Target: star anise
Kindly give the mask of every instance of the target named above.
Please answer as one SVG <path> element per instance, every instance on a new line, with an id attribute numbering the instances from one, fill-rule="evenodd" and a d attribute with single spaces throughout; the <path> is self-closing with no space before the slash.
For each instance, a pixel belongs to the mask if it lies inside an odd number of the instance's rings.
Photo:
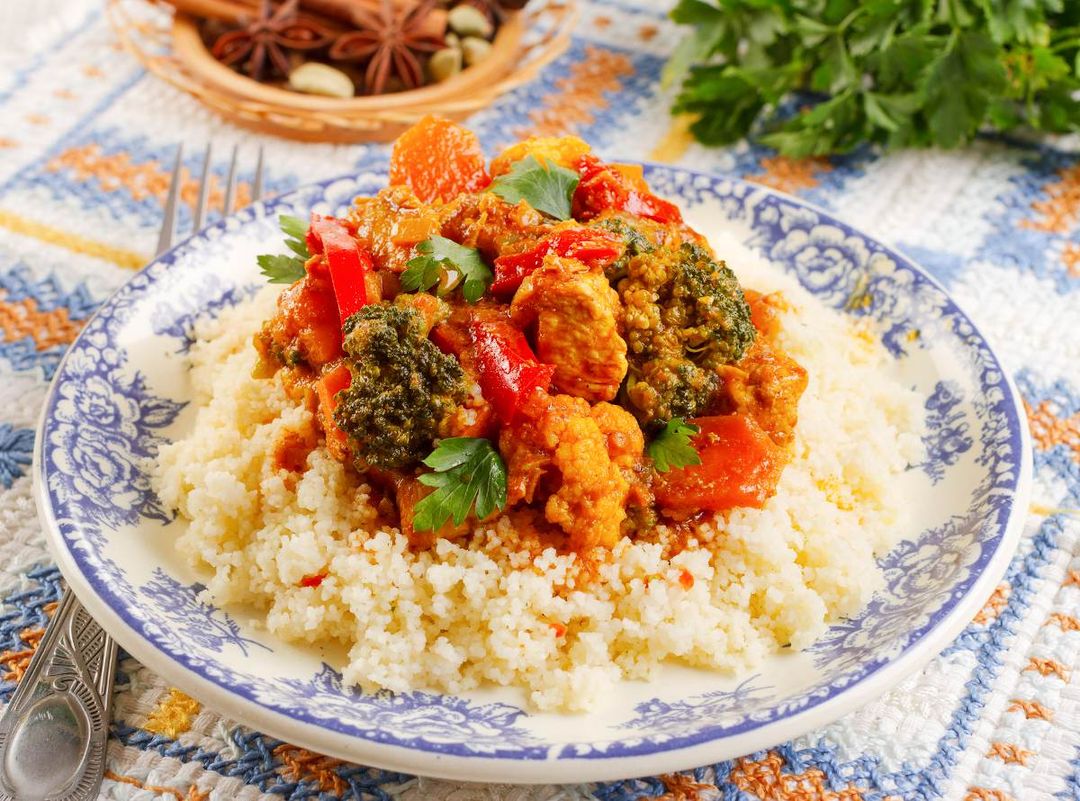
<path id="1" fill-rule="evenodd" d="M 262 0 L 258 16 L 245 27 L 222 34 L 214 43 L 211 49 L 212 55 L 226 65 L 233 65 L 247 59 L 241 68 L 254 80 L 262 80 L 267 58 L 279 73 L 287 76 L 291 66 L 285 50 L 303 51 L 315 49 L 327 45 L 332 39 L 332 32 L 310 18 L 297 13 L 299 0 L 287 0 L 275 10 L 270 0 Z"/>
<path id="2" fill-rule="evenodd" d="M 437 0 L 422 0 L 414 5 L 399 8 L 390 0 L 383 0 L 377 13 L 358 9 L 354 13 L 354 21 L 360 30 L 344 34 L 335 41 L 330 50 L 330 58 L 343 61 L 368 61 L 364 77 L 366 91 L 370 94 L 383 94 L 391 77 L 396 76 L 404 87 L 411 89 L 423 84 L 423 67 L 420 54 L 435 52 L 445 46 L 443 38 L 432 33 L 428 18 L 435 7 Z"/>

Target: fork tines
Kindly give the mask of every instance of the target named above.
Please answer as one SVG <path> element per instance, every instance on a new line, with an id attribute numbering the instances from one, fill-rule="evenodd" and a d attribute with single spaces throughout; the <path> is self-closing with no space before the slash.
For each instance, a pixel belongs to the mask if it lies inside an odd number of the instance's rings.
<path id="1" fill-rule="evenodd" d="M 164 209 L 164 217 L 155 254 L 159 255 L 172 247 L 177 227 L 177 216 L 182 187 L 183 165 L 183 144 L 178 145 Z M 212 178 L 212 144 L 208 142 L 205 150 L 195 206 L 192 214 L 193 224 L 192 233 L 201 229 L 206 221 L 210 197 L 210 186 Z M 222 214 L 226 215 L 234 211 L 237 177 L 238 147 L 234 144 L 227 173 Z M 263 149 L 261 145 L 257 152 L 257 158 L 251 188 L 251 197 L 254 202 L 261 199 L 263 191 Z"/>

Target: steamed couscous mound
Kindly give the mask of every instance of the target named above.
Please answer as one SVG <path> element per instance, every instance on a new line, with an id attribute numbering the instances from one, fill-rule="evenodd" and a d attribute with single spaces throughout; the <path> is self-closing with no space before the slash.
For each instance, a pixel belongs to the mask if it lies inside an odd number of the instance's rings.
<path id="1" fill-rule="evenodd" d="M 522 686 L 536 709 L 571 710 L 593 707 L 621 678 L 647 678 L 666 659 L 711 669 L 745 670 L 781 647 L 805 648 L 834 620 L 858 612 L 881 582 L 874 556 L 890 549 L 904 532 L 903 501 L 894 485 L 898 474 L 920 459 L 921 404 L 892 374 L 889 357 L 873 336 L 745 254 L 739 275 L 745 286 L 765 292 L 782 290 L 787 301 L 780 343 L 808 371 L 809 385 L 800 402 L 793 456 L 773 497 L 761 509 L 745 508 L 656 529 L 649 536 L 619 540 L 614 548 L 562 554 L 529 534 L 527 521 L 512 510 L 457 540 L 438 539 L 429 549 L 416 550 L 399 530 L 380 522 L 379 493 L 319 445 L 290 470 L 281 460 L 282 443 L 312 436 L 312 414 L 288 398 L 279 374 L 268 381 L 251 378 L 256 358 L 250 339 L 274 307 L 275 289 L 202 325 L 190 357 L 196 416 L 189 434 L 162 450 L 155 477 L 160 496 L 189 522 L 176 544 L 194 566 L 207 573 L 208 592 L 218 604 L 249 603 L 266 609 L 267 628 L 289 641 L 342 643 L 349 648 L 344 678 L 367 689 L 429 688 L 456 693 L 486 683 Z"/>

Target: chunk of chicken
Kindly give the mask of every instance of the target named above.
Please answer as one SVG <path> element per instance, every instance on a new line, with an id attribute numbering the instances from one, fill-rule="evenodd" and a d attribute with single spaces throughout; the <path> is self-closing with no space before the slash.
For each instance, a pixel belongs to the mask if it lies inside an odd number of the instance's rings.
<path id="1" fill-rule="evenodd" d="M 508 466 L 508 505 L 545 499 L 544 517 L 567 533 L 569 548 L 580 551 L 597 546 L 611 548 L 618 540 L 632 488 L 635 467 L 642 457 L 643 437 L 634 418 L 619 407 L 603 402 L 592 408 L 581 398 L 537 392 L 527 401 L 514 425 L 503 427 L 498 444 Z"/>
<path id="2" fill-rule="evenodd" d="M 559 391 L 594 402 L 613 400 L 627 371 L 626 343 L 619 332 L 620 304 L 617 293 L 610 286 L 601 269 L 588 267 L 574 259 L 548 256 L 541 267 L 525 279 L 513 298 L 511 312 L 514 323 L 523 328 L 536 323 L 536 351 L 540 360 L 555 367 L 553 385 Z"/>

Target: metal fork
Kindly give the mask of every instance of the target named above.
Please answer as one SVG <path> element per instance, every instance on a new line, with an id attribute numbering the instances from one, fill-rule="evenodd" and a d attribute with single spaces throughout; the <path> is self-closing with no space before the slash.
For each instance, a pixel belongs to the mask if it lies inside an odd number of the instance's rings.
<path id="1" fill-rule="evenodd" d="M 0 801 L 90 801 L 97 796 L 104 774 L 118 645 L 86 611 L 70 589 L 66 590 L 42 639 L 0 721 Z M 156 251 L 158 257 L 172 246 L 176 230 L 182 180 L 182 145 L 178 147 Z M 207 144 L 193 216 L 193 231 L 199 231 L 208 214 L 212 149 Z M 234 145 L 227 175 L 222 213 L 232 212 L 235 199 L 238 151 Z M 260 200 L 263 190 L 263 152 L 260 146 L 251 191 L 252 200 Z"/>

